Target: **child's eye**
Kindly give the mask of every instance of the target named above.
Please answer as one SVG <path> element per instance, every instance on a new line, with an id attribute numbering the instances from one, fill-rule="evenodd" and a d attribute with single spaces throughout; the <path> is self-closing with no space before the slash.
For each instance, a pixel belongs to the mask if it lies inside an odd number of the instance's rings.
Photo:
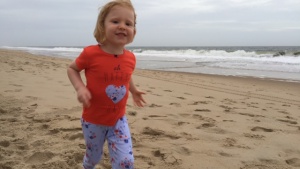
<path id="1" fill-rule="evenodd" d="M 116 21 L 112 21 L 112 23 L 115 23 L 116 24 L 120 22 Z"/>
<path id="2" fill-rule="evenodd" d="M 132 26 L 132 23 L 126 23 L 127 26 Z"/>

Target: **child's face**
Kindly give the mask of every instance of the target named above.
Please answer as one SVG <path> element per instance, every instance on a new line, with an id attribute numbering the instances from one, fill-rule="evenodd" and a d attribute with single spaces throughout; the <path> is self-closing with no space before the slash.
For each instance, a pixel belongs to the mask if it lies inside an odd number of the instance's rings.
<path id="1" fill-rule="evenodd" d="M 133 41 L 133 39 L 135 35 L 134 12 L 130 9 L 125 7 L 119 6 L 114 6 L 108 14 L 104 22 L 105 34 L 106 38 L 105 45 L 125 46 L 127 44 Z"/>

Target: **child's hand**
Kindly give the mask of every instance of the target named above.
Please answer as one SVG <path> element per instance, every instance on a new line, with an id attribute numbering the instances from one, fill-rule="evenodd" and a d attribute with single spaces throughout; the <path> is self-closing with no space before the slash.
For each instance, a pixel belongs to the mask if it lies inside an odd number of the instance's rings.
<path id="1" fill-rule="evenodd" d="M 82 88 L 78 89 L 77 94 L 77 98 L 79 102 L 83 104 L 84 107 L 89 107 L 90 105 L 91 94 L 89 90 L 85 87 L 80 87 Z"/>
<path id="2" fill-rule="evenodd" d="M 136 92 L 132 92 L 132 94 L 133 100 L 135 105 L 139 107 L 143 107 L 146 103 L 146 102 L 142 96 L 144 93 L 145 95 L 145 93 L 138 90 L 134 91 Z"/>

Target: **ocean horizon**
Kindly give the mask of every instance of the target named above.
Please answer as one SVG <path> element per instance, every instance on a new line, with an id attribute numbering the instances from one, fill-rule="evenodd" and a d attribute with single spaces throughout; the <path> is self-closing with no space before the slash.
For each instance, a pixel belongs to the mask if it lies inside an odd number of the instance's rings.
<path id="1" fill-rule="evenodd" d="M 127 46 L 126 48 L 136 54 L 137 62 L 136 68 L 142 69 L 183 72 L 194 73 L 211 74 L 229 76 L 231 76 L 265 78 L 295 82 L 300 82 L 300 46 Z M 73 59 L 74 59 L 79 55 L 83 48 L 83 46 L 28 46 L 24 47 L 2 46 L 1 49 L 19 50 L 28 52 L 32 54 Z"/>

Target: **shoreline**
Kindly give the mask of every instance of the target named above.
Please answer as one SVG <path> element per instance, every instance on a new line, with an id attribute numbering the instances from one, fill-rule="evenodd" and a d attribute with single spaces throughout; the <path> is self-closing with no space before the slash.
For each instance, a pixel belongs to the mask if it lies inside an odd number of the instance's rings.
<path id="1" fill-rule="evenodd" d="M 141 70 L 141 71 L 145 70 L 150 71 L 159 71 L 168 72 L 173 73 L 171 72 L 180 73 L 195 74 L 211 76 L 222 77 L 227 77 L 246 78 L 250 78 L 266 80 L 278 81 L 296 83 L 300 83 L 300 80 L 292 79 L 275 78 L 269 77 L 260 77 L 248 75 L 233 75 L 227 74 L 229 75 L 223 74 L 211 73 L 193 72 L 182 71 L 172 70 L 155 69 L 141 68 L 137 68 L 136 66 L 136 70 Z M 33 54 L 27 51 L 20 50 L 6 49 L 1 49 L 0 47 L 0 52 L 1 50 L 3 51 L 22 52 L 30 54 L 30 55 L 47 57 L 56 58 L 65 60 L 69 60 L 71 61 L 75 59 L 75 58 L 73 59 L 69 57 L 65 56 L 46 55 L 37 54 Z M 190 69 L 196 68 L 192 66 L 190 67 L 185 67 L 188 68 L 192 68 Z M 137 62 L 139 62 L 138 59 Z M 224 69 L 226 68 L 221 68 Z M 142 61 L 144 61 L 143 59 Z M 180 66 L 179 68 L 181 68 Z"/>
<path id="2" fill-rule="evenodd" d="M 173 71 L 167 70 L 159 70 L 145 69 L 141 69 L 137 68 L 137 70 L 141 70 L 141 71 L 145 70 L 146 71 L 160 72 L 174 73 L 181 74 L 185 74 L 189 75 L 189 74 L 193 75 L 208 76 L 212 76 L 218 78 L 231 78 L 236 79 L 234 78 L 241 79 L 246 79 L 263 80 L 268 81 L 281 82 L 286 83 L 284 82 L 291 83 L 300 83 L 300 81 L 296 80 L 288 79 L 274 78 L 264 77 L 246 76 L 239 75 L 241 76 L 235 75 L 229 75 L 211 74 L 202 73 L 190 72 Z"/>
<path id="3" fill-rule="evenodd" d="M 229 76 L 240 77 L 246 77 L 264 79 L 271 79 L 279 81 L 284 81 L 295 82 L 300 83 L 300 75 L 297 73 L 275 71 L 259 70 L 252 70 L 248 69 L 246 70 L 242 69 L 226 68 L 215 67 L 203 66 L 199 66 L 193 65 L 193 63 L 178 62 L 177 64 L 178 66 L 171 67 L 167 66 L 166 68 L 147 68 L 147 67 L 144 62 L 144 66 L 138 65 L 138 69 L 139 68 L 143 70 L 156 70 L 160 71 L 177 72 L 195 73 L 211 75 Z M 183 66 L 179 64 L 186 64 L 186 66 Z M 151 65 L 151 61 L 149 61 L 150 66 Z M 136 61 L 139 62 L 139 60 Z"/>
<path id="4" fill-rule="evenodd" d="M 136 169 L 150 168 L 155 169 L 194 169 L 205 168 L 228 169 L 258 169 L 278 168 L 283 169 L 295 169 L 300 167 L 300 148 L 298 144 L 300 137 L 300 87 L 299 83 L 247 77 L 242 77 L 161 71 L 136 69 L 133 75 L 134 82 L 140 90 L 146 92 L 145 98 L 148 104 L 143 108 L 134 107 L 131 96 L 129 96 L 127 107 L 127 116 L 132 136 L 135 165 Z M 76 93 L 68 79 L 66 70 L 72 59 L 35 55 L 20 51 L 0 50 L 0 116 L 0 168 L 21 168 L 25 169 L 38 168 L 45 168 L 80 169 L 85 148 L 80 121 L 82 108 L 76 99 Z M 96 169 L 106 169 L 111 167 L 107 147 L 105 145 L 103 159 Z"/>

